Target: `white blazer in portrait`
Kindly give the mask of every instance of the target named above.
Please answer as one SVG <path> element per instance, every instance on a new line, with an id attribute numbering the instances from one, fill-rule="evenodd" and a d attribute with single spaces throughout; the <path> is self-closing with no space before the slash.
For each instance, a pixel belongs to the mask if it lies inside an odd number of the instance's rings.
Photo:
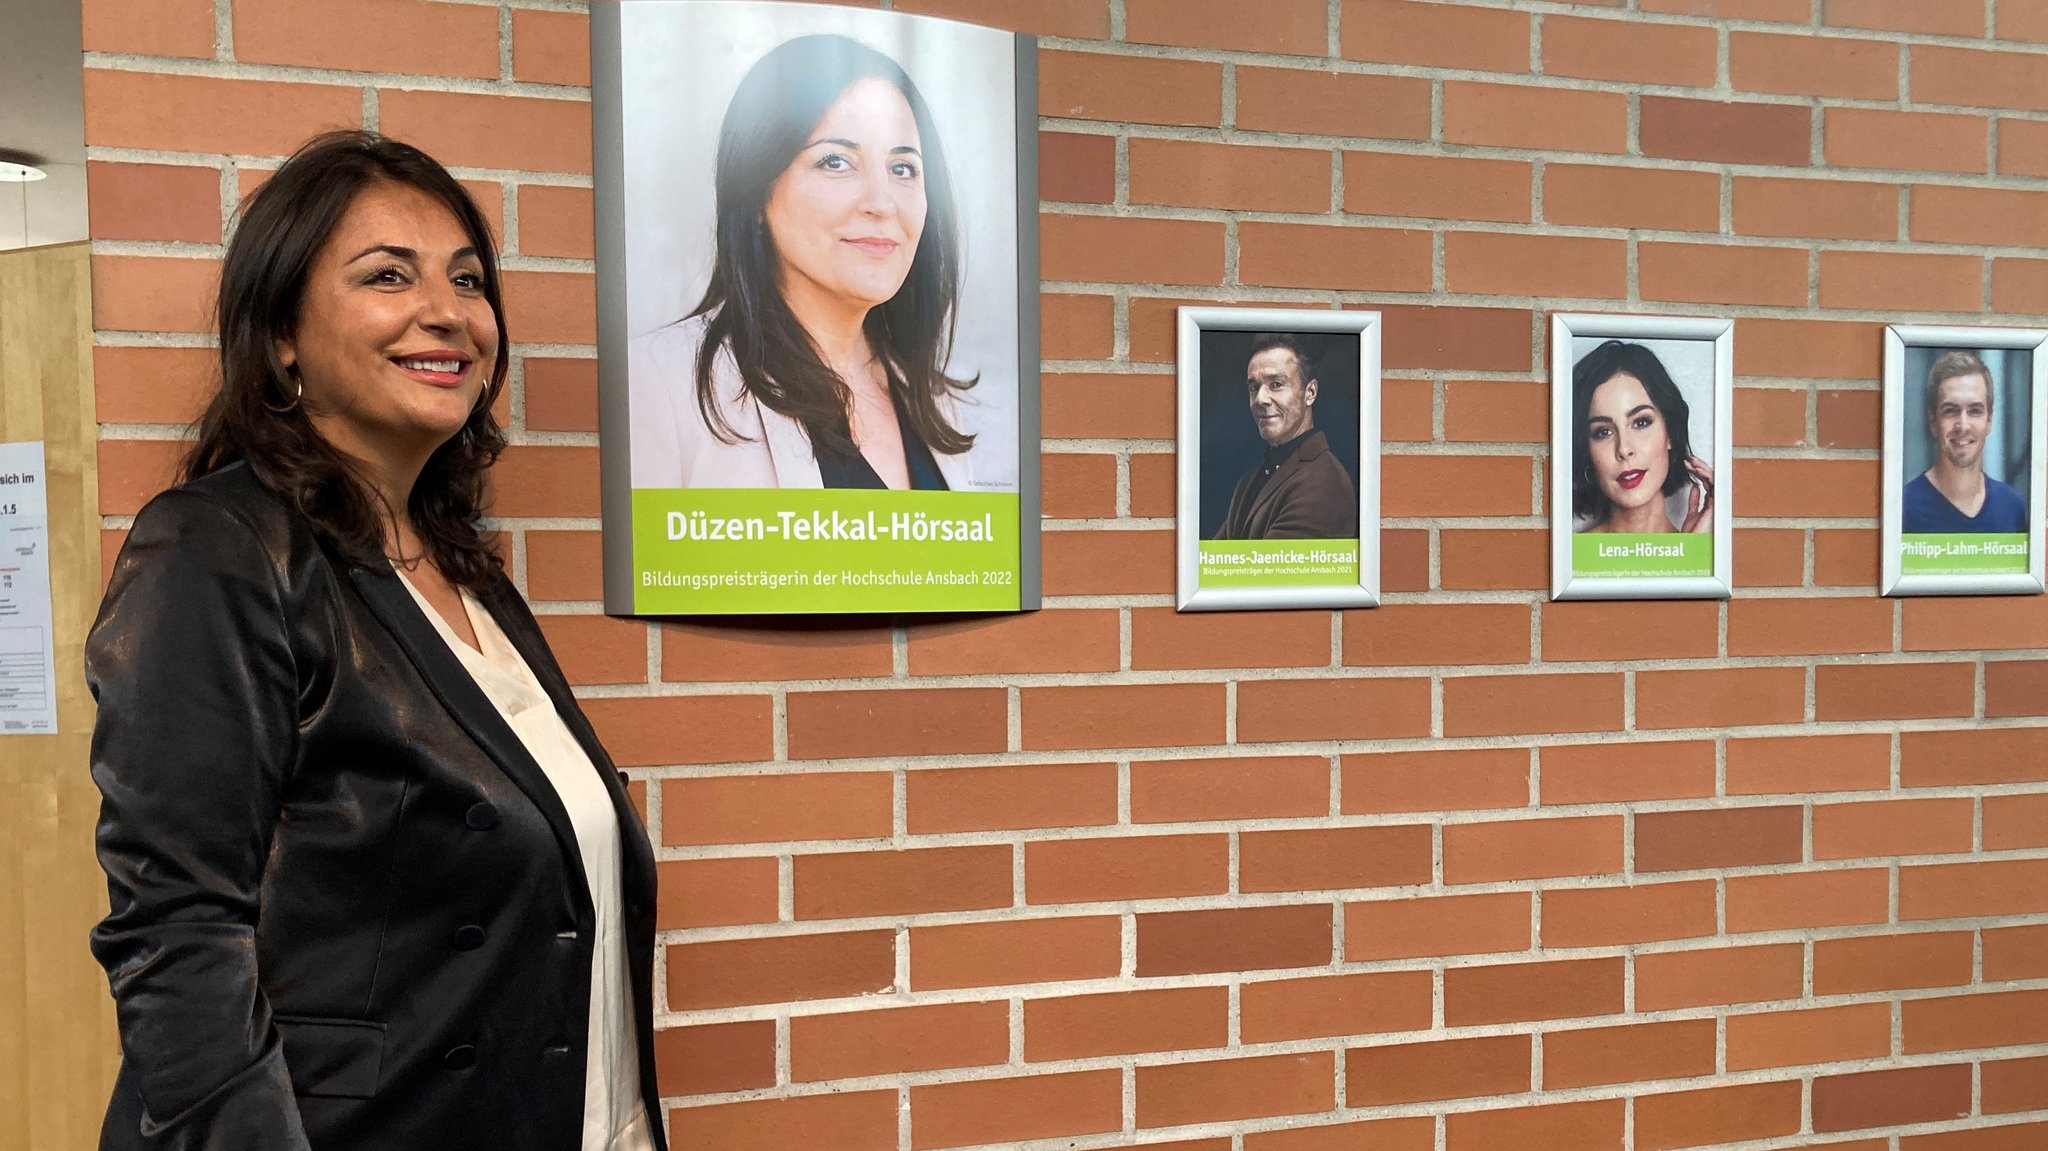
<path id="1" fill-rule="evenodd" d="M 697 316 L 666 326 L 629 341 L 630 442 L 632 485 L 637 488 L 822 488 L 821 472 L 805 429 L 798 421 L 760 405 L 747 391 L 728 349 L 720 348 L 712 369 L 713 402 L 738 442 L 722 441 L 705 419 L 696 394 L 696 363 L 709 317 Z M 978 387 L 967 393 L 939 396 L 939 411 L 953 427 L 976 436 L 974 447 L 962 454 L 931 453 L 939 470 L 953 491 L 1016 491 L 1017 479 L 1015 413 Z"/>

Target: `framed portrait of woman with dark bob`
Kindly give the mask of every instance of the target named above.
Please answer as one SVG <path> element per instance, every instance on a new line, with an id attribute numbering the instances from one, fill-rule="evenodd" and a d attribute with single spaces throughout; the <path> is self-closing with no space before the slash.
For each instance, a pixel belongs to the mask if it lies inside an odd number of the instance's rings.
<path id="1" fill-rule="evenodd" d="M 1551 498 L 1553 599 L 1727 598 L 1731 587 L 1729 500 L 1733 376 L 1732 319 L 1564 314 L 1551 320 L 1552 419 Z"/>
<path id="2" fill-rule="evenodd" d="M 606 610 L 616 614 L 1022 611 L 1038 604 L 1036 113 L 1034 38 L 948 20 L 832 6 L 716 0 L 641 0 L 592 4 L 593 101 Z"/>

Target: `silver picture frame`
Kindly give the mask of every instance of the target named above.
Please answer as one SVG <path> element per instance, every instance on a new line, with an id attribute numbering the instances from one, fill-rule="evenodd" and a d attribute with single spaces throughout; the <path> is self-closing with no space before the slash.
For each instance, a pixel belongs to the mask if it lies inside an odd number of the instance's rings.
<path id="1" fill-rule="evenodd" d="M 1894 324 L 1885 328 L 1883 366 L 1883 487 L 1880 591 L 1884 596 L 2038 594 L 2044 592 L 2044 505 L 2048 503 L 2048 392 L 2048 329 Z M 1904 497 L 1906 484 L 1908 393 L 1923 382 L 1907 379 L 1908 351 L 1920 348 L 2023 351 L 2031 354 L 2027 375 L 2030 402 L 2027 463 L 2028 551 L 2026 572 L 1999 573 L 1908 573 L 1904 571 Z"/>
<path id="2" fill-rule="evenodd" d="M 1684 317 L 1573 313 L 1555 313 L 1550 320 L 1551 430 L 1549 481 L 1551 529 L 1551 598 L 1557 600 L 1726 599 L 1732 590 L 1732 466 L 1733 320 L 1725 317 Z M 1574 443 L 1581 430 L 1573 428 L 1573 379 L 1577 341 L 1697 341 L 1711 345 L 1711 383 L 1712 441 L 1708 455 L 1714 478 L 1711 575 L 1597 576 L 1575 574 L 1573 539 L 1579 534 L 1574 523 Z"/>
<path id="3" fill-rule="evenodd" d="M 1177 610 L 1185 611 L 1377 607 L 1380 597 L 1380 439 L 1381 313 L 1369 310 L 1200 307 L 1180 307 L 1177 322 Z M 1357 345 L 1356 441 L 1359 461 L 1353 480 L 1357 503 L 1356 580 L 1298 586 L 1202 587 L 1203 397 L 1203 336 L 1207 333 L 1269 333 L 1356 337 Z M 1242 380 L 1232 380 L 1242 412 Z"/>

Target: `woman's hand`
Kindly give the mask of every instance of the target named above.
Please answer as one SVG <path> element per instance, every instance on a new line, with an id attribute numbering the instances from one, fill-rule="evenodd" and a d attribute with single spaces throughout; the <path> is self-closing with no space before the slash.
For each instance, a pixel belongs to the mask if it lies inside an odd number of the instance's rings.
<path id="1" fill-rule="evenodd" d="M 1714 475 L 1711 467 L 1697 455 L 1686 458 L 1685 467 L 1689 474 L 1687 514 L 1681 532 L 1711 532 L 1713 525 L 1714 491 Z"/>

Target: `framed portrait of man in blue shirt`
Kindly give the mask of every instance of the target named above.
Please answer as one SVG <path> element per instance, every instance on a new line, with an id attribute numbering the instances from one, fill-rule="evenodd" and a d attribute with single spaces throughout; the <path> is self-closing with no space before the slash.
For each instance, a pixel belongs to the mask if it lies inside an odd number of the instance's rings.
<path id="1" fill-rule="evenodd" d="M 2042 518 L 2044 429 L 2048 429 L 2048 406 L 2041 403 L 2043 381 L 2048 378 L 2047 331 L 2027 329 L 1948 328 L 1896 325 L 1887 328 L 1885 361 L 1884 594 L 2024 594 L 2043 590 Z"/>

